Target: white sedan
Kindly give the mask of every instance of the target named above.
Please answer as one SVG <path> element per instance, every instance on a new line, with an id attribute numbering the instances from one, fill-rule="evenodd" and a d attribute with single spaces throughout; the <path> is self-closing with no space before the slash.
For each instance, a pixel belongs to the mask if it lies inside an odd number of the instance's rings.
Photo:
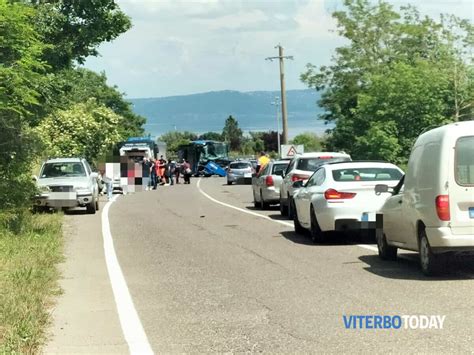
<path id="1" fill-rule="evenodd" d="M 395 165 L 383 162 L 343 162 L 339 163 L 331 163 L 321 166 L 302 187 L 294 194 L 295 210 L 294 218 L 295 232 L 300 233 L 310 230 L 312 240 L 316 242 L 324 242 L 328 231 L 336 231 L 370 229 L 375 229 L 376 219 L 375 221 L 376 212 L 381 208 L 388 197 L 384 194 L 375 195 L 374 188 L 376 184 L 396 185 L 403 175 L 403 171 Z M 295 182 L 295 185 L 302 185 L 302 182 Z"/>

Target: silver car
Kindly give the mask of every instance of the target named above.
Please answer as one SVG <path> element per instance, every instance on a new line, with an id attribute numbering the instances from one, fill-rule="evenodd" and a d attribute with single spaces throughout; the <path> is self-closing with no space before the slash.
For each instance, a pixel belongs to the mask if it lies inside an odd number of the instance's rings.
<path id="1" fill-rule="evenodd" d="M 39 192 L 35 200 L 35 209 L 39 210 L 52 208 L 57 209 L 64 209 L 78 207 L 86 207 L 88 213 L 94 214 L 99 207 L 98 198 L 98 174 L 92 171 L 91 167 L 85 159 L 79 158 L 58 158 L 45 161 L 41 168 L 39 177 L 35 178 Z"/>
<path id="2" fill-rule="evenodd" d="M 266 165 L 260 173 L 252 178 L 252 183 L 254 206 L 264 209 L 268 208 L 272 204 L 278 204 L 280 200 L 280 186 L 282 182 L 284 173 L 289 163 L 289 160 L 280 160 L 278 161 L 272 161 Z"/>
<path id="3" fill-rule="evenodd" d="M 250 184 L 252 177 L 252 175 L 255 171 L 250 161 L 235 161 L 230 163 L 227 172 L 227 184 L 230 185 L 235 182 L 243 182 L 248 181 Z"/>

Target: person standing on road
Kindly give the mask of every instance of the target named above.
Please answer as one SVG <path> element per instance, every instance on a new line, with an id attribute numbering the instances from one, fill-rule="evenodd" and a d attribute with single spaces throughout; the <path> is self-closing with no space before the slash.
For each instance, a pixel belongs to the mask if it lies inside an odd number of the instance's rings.
<path id="1" fill-rule="evenodd" d="M 270 161 L 270 160 L 264 151 L 261 151 L 258 160 L 257 169 L 257 173 L 263 169 Z"/>
<path id="2" fill-rule="evenodd" d="M 183 158 L 183 162 L 182 164 L 183 168 L 184 180 L 184 184 L 190 184 L 190 180 L 192 172 L 190 164 L 185 160 Z"/>
<path id="3" fill-rule="evenodd" d="M 156 164 L 155 160 L 151 159 L 150 174 L 151 186 L 153 190 L 156 190 L 157 186 L 157 179 Z"/>
<path id="4" fill-rule="evenodd" d="M 182 164 L 176 163 L 175 172 L 176 185 L 177 184 L 179 184 L 179 180 L 180 174 L 182 168 Z"/>
<path id="5" fill-rule="evenodd" d="M 150 182 L 150 173 L 152 164 L 151 164 L 150 160 L 146 157 L 144 157 L 142 164 L 142 175 L 143 179 L 142 183 L 145 188 L 145 190 L 149 190 L 151 189 Z"/>
<path id="6" fill-rule="evenodd" d="M 166 161 L 163 157 L 163 155 L 161 155 L 159 160 L 158 163 L 158 174 L 160 182 L 160 185 L 163 185 L 165 182 L 165 173 Z"/>
<path id="7" fill-rule="evenodd" d="M 166 174 L 170 185 L 173 185 L 174 183 L 173 178 L 175 173 L 176 165 L 174 161 L 168 161 L 167 165 L 166 166 Z"/>

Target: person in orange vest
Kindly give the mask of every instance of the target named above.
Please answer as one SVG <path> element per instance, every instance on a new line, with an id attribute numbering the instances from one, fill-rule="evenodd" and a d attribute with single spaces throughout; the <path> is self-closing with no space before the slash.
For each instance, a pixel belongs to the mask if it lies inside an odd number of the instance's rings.
<path id="1" fill-rule="evenodd" d="M 163 157 L 163 155 L 161 155 L 159 160 L 158 161 L 158 174 L 160 181 L 160 183 L 161 185 L 165 183 L 165 177 L 166 161 Z"/>

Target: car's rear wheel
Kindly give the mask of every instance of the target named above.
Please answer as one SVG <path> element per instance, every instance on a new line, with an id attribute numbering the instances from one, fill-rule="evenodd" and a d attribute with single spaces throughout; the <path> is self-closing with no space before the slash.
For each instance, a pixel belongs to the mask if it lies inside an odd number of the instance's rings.
<path id="1" fill-rule="evenodd" d="M 427 276 L 432 276 L 436 275 L 440 272 L 441 266 L 441 262 L 442 256 L 433 253 L 428 240 L 425 229 L 421 229 L 419 233 L 419 246 L 420 264 L 422 272 Z"/>
<path id="2" fill-rule="evenodd" d="M 264 201 L 262 190 L 260 193 L 261 208 L 264 209 L 268 209 L 270 207 L 269 203 Z"/>
<path id="3" fill-rule="evenodd" d="M 227 181 L 227 185 L 232 185 L 232 182 L 231 181 Z"/>
<path id="4" fill-rule="evenodd" d="M 98 212 L 99 210 L 99 202 L 98 197 L 95 202 L 95 207 Z"/>
<path id="5" fill-rule="evenodd" d="M 299 221 L 298 216 L 296 208 L 294 212 L 294 218 L 293 216 L 294 221 L 294 225 L 295 231 L 297 234 L 304 234 L 306 231 L 302 226 Z"/>
<path id="6" fill-rule="evenodd" d="M 260 202 L 258 202 L 256 198 L 255 191 L 253 191 L 253 198 L 254 206 L 255 208 L 259 208 L 260 206 Z"/>
<path id="7" fill-rule="evenodd" d="M 397 258 L 397 247 L 390 246 L 387 242 L 386 237 L 384 233 L 380 232 L 381 233 L 377 233 L 376 239 L 377 243 L 379 257 L 384 260 L 396 260 Z"/>
<path id="8" fill-rule="evenodd" d="M 96 212 L 96 203 L 95 199 L 89 203 L 86 207 L 87 213 L 91 214 L 95 214 Z"/>
<path id="9" fill-rule="evenodd" d="M 324 243 L 326 240 L 326 236 L 324 232 L 321 229 L 317 220 L 313 207 L 311 206 L 310 214 L 311 226 L 310 233 L 311 231 L 311 240 L 315 243 Z"/>

